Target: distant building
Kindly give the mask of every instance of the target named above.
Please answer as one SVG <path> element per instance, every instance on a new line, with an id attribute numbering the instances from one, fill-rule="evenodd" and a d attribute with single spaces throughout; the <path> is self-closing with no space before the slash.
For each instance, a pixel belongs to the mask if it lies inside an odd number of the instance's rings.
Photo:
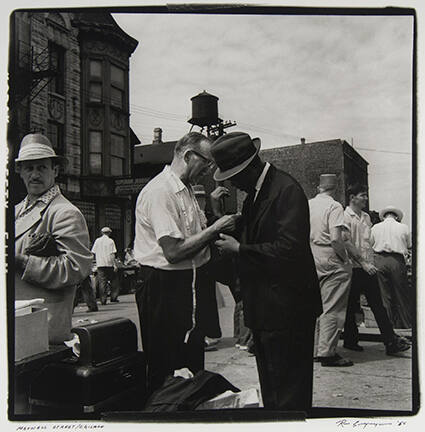
<path id="1" fill-rule="evenodd" d="M 49 137 L 57 153 L 66 156 L 69 161 L 66 173 L 62 173 L 58 181 L 64 194 L 81 209 L 87 221 L 92 242 L 98 235 L 101 227 L 107 225 L 113 229 L 113 236 L 120 251 L 130 242 L 133 210 L 129 204 L 128 195 L 116 195 L 116 180 L 132 176 L 133 148 L 139 141 L 129 126 L 129 59 L 139 43 L 118 26 L 111 14 L 103 11 L 72 13 L 46 12 L 16 12 L 12 13 L 9 75 L 9 107 L 10 121 L 8 139 L 11 157 L 16 157 L 20 141 L 26 133 L 41 132 Z M 25 193 L 22 183 L 12 172 L 13 193 L 9 193 L 12 204 L 20 201 Z"/>
<path id="2" fill-rule="evenodd" d="M 260 154 L 265 161 L 268 161 L 291 175 L 300 183 L 309 199 L 317 194 L 317 187 L 320 175 L 326 173 L 336 174 L 338 179 L 338 186 L 336 199 L 344 205 L 348 204 L 346 192 L 348 186 L 357 182 L 368 186 L 368 162 L 350 145 L 345 140 L 337 139 L 307 143 L 303 142 L 297 145 L 262 150 Z"/>

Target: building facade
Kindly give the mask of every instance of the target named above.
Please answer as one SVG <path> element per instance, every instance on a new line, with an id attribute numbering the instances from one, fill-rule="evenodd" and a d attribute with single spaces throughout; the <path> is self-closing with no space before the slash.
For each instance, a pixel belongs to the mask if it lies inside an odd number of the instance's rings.
<path id="1" fill-rule="evenodd" d="M 346 191 L 349 185 L 356 183 L 360 183 L 368 186 L 368 162 L 350 145 L 344 140 L 338 139 L 319 141 L 320 142 L 303 143 L 296 145 L 262 150 L 260 153 L 262 159 L 271 163 L 290 174 L 300 183 L 309 199 L 313 197 L 317 194 L 317 187 L 319 183 L 319 178 L 321 174 L 330 173 L 337 174 L 338 184 L 336 200 L 345 206 L 348 205 L 348 198 L 346 195 Z"/>
<path id="2" fill-rule="evenodd" d="M 14 12 L 11 17 L 9 93 L 9 127 L 8 134 L 9 154 L 15 159 L 22 138 L 25 134 L 39 132 L 48 136 L 58 154 L 66 156 L 68 163 L 66 170 L 59 175 L 58 182 L 65 196 L 81 209 L 87 221 L 92 242 L 98 235 L 101 227 L 107 225 L 113 229 L 113 236 L 120 251 L 130 242 L 132 218 L 132 210 L 128 203 L 128 195 L 115 195 L 115 182 L 132 175 L 134 145 L 139 142 L 129 126 L 129 59 L 139 43 L 121 29 L 108 12 L 82 13 L 63 13 L 53 12 Z M 9 200 L 14 204 L 25 196 L 25 190 L 11 164 Z"/>

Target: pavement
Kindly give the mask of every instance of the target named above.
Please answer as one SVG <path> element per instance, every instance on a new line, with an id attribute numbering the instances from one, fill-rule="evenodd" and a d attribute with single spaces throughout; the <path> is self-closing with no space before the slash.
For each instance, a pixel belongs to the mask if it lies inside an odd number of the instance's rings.
<path id="1" fill-rule="evenodd" d="M 341 341 L 338 350 L 341 355 L 349 358 L 354 362 L 354 366 L 341 368 L 323 367 L 318 363 L 314 363 L 313 407 L 366 409 L 408 411 L 412 410 L 412 354 L 411 349 L 395 357 L 386 355 L 384 345 L 378 341 L 378 330 L 369 328 L 359 328 L 367 341 L 361 341 L 364 352 L 355 352 L 344 349 Z M 220 320 L 222 335 L 214 351 L 206 351 L 206 369 L 221 374 L 242 391 L 253 388 L 259 389 L 255 357 L 236 348 L 233 336 L 233 316 L 234 302 L 228 287 L 220 286 L 218 299 Z M 102 305 L 98 302 L 99 311 L 88 313 L 85 303 L 78 305 L 74 310 L 73 325 L 95 321 L 101 321 L 118 317 L 125 317 L 130 319 L 137 325 L 139 338 L 138 345 L 142 349 L 139 320 L 134 294 L 127 294 L 119 297 L 119 303 L 109 303 Z M 410 334 L 405 331 L 397 331 L 401 334 Z"/>

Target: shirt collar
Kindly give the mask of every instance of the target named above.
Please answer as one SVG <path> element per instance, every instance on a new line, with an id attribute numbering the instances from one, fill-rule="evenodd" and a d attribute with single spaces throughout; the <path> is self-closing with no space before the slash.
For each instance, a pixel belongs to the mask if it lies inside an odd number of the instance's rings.
<path id="1" fill-rule="evenodd" d="M 166 165 L 164 168 L 163 172 L 164 172 L 168 179 L 173 192 L 176 193 L 180 192 L 185 189 L 187 188 L 187 187 L 177 175 L 172 170 L 170 165 Z"/>
<path id="2" fill-rule="evenodd" d="M 355 212 L 354 211 L 350 206 L 347 206 L 346 209 L 346 211 L 350 216 L 355 217 L 359 219 L 363 219 L 366 213 L 363 211 L 361 211 L 360 216 Z"/>
<path id="3" fill-rule="evenodd" d="M 44 204 L 48 204 L 54 197 L 60 193 L 60 189 L 58 185 L 55 184 L 43 194 L 35 199 L 31 204 L 29 204 L 28 195 L 25 197 L 24 202 L 23 209 L 25 209 L 28 207 L 32 207 L 38 202 L 43 202 Z"/>
<path id="4" fill-rule="evenodd" d="M 18 217 L 21 217 L 25 215 L 32 209 L 33 209 L 38 202 L 41 202 L 47 205 L 49 202 L 59 194 L 60 194 L 60 190 L 59 186 L 55 184 L 43 194 L 30 203 L 28 195 L 27 195 L 23 201 L 23 202 L 20 213 Z"/>
<path id="5" fill-rule="evenodd" d="M 268 171 L 270 167 L 270 163 L 266 162 L 262 172 L 258 179 L 255 187 L 256 193 L 257 194 L 260 190 L 263 184 Z"/>

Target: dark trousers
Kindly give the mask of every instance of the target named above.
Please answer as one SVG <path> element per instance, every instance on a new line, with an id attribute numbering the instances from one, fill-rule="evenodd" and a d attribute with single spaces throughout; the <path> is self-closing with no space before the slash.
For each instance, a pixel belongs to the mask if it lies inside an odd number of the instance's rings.
<path id="1" fill-rule="evenodd" d="M 381 334 L 384 344 L 387 344 L 394 340 L 395 336 L 393 328 L 383 304 L 380 289 L 378 283 L 377 275 L 371 276 L 361 268 L 353 268 L 352 281 L 348 301 L 346 317 L 344 329 L 344 342 L 347 344 L 357 344 L 359 339 L 359 334 L 355 318 L 355 313 L 359 306 L 360 296 L 361 291 L 366 295 L 367 302 L 373 313 Z"/>
<path id="2" fill-rule="evenodd" d="M 204 368 L 204 342 L 205 332 L 202 328 L 201 316 L 203 307 L 202 298 L 197 296 L 196 320 L 197 324 L 186 344 L 184 341 L 186 333 L 192 326 L 192 270 L 169 271 L 144 266 L 140 269 L 142 282 L 138 287 L 135 295 L 139 314 L 143 351 L 145 352 L 147 364 L 147 385 L 149 394 L 161 387 L 166 377 L 172 374 L 174 370 L 186 367 L 194 373 Z M 202 270 L 197 270 L 197 294 L 199 293 L 198 286 L 202 288 L 204 276 Z"/>
<path id="3" fill-rule="evenodd" d="M 313 370 L 313 348 L 315 319 L 309 319 L 310 323 L 303 323 L 290 329 L 269 331 L 263 330 L 253 330 L 254 347 L 264 408 L 276 410 L 284 410 L 307 411 L 311 408 L 312 402 Z"/>
<path id="4" fill-rule="evenodd" d="M 395 328 L 412 328 L 413 297 L 408 283 L 407 272 L 405 261 L 403 255 L 395 253 L 387 253 L 383 252 L 375 255 L 375 264 L 378 269 L 378 281 L 381 292 L 383 304 L 386 310 L 390 320 Z"/>
<path id="5" fill-rule="evenodd" d="M 253 339 L 252 332 L 249 328 L 245 326 L 244 320 L 243 307 L 243 301 L 241 300 L 235 304 L 234 315 L 234 336 L 236 339 L 236 343 L 242 346 L 246 346 L 251 350 L 253 346 Z"/>
<path id="6" fill-rule="evenodd" d="M 81 290 L 83 297 L 84 300 L 87 306 L 91 311 L 95 311 L 98 309 L 96 301 L 96 298 L 95 291 L 92 286 L 92 280 L 90 276 L 89 275 L 81 284 Z"/>
<path id="7" fill-rule="evenodd" d="M 99 282 L 99 296 L 102 304 L 106 304 L 107 297 L 107 293 L 108 281 L 109 281 L 111 288 L 111 292 L 110 296 L 111 302 L 118 300 L 119 290 L 119 282 L 117 277 L 117 273 L 114 271 L 113 267 L 97 267 L 97 275 Z"/>

